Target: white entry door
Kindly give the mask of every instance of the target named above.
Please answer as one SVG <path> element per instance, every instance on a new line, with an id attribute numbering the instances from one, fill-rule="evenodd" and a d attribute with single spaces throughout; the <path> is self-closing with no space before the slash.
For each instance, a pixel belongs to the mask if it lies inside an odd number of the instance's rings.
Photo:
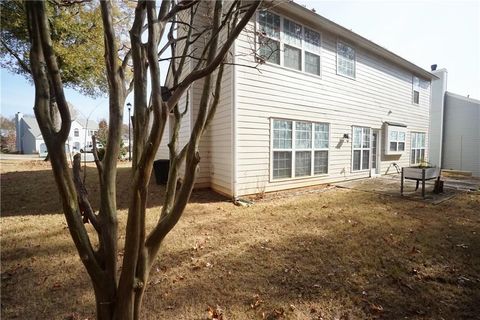
<path id="1" fill-rule="evenodd" d="M 372 177 L 381 175 L 380 174 L 380 152 L 381 148 L 380 141 L 381 137 L 380 134 L 380 130 L 372 130 L 371 145 L 371 151 L 370 176 Z"/>

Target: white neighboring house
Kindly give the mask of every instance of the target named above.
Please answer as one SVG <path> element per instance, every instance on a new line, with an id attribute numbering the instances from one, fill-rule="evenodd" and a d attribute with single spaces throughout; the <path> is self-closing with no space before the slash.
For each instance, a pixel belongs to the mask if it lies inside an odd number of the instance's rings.
<path id="1" fill-rule="evenodd" d="M 472 98 L 463 96 L 447 91 L 447 80 L 448 72 L 445 68 L 432 71 L 439 79 L 432 82 L 432 98 L 430 132 L 430 153 L 429 162 L 441 168 L 472 172 L 474 176 L 480 176 L 480 101 Z"/>
<path id="2" fill-rule="evenodd" d="M 71 129 L 68 139 L 66 143 L 69 149 L 72 153 L 83 151 L 86 147 L 92 145 L 92 135 L 95 135 L 98 131 L 99 127 L 97 122 L 92 120 L 91 119 L 87 120 L 80 116 L 78 116 L 72 120 Z"/>
<path id="3" fill-rule="evenodd" d="M 259 11 L 236 40 L 231 51 L 234 65 L 226 65 L 222 85 L 222 93 L 216 114 L 201 142 L 200 149 L 201 162 L 197 177 L 197 187 L 209 187 L 218 192 L 235 198 L 244 195 L 301 187 L 337 181 L 367 177 L 396 172 L 396 167 L 416 165 L 428 159 L 431 81 L 437 76 L 363 37 L 291 1 L 285 1 L 268 10 Z M 198 108 L 202 87 L 199 80 L 190 87 L 189 105 L 180 133 L 180 146 L 187 142 Z M 168 159 L 168 142 L 164 139 L 157 155 L 157 159 Z M 266 61 L 256 69 L 257 62 L 251 53 L 252 48 Z M 210 25 L 203 14 L 195 16 L 194 24 Z M 186 101 L 185 95 L 179 103 L 182 111 Z M 197 52 L 202 52 L 202 48 L 191 48 Z M 168 76 L 166 86 L 172 85 Z"/>
<path id="4" fill-rule="evenodd" d="M 36 119 L 32 116 L 25 116 L 20 112 L 15 115 L 16 135 L 16 147 L 17 151 L 23 154 L 38 154 L 42 157 L 47 155 L 46 146 Z M 80 152 L 84 147 L 92 144 L 91 136 L 98 132 L 98 122 L 91 120 L 87 120 L 82 117 L 78 116 L 72 120 L 70 133 L 66 143 L 66 152 L 73 153 Z"/>

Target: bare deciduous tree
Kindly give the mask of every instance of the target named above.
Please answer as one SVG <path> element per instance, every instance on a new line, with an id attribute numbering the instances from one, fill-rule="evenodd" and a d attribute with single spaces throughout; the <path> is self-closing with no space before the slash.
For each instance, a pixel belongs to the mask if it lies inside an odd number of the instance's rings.
<path id="1" fill-rule="evenodd" d="M 214 115 L 219 101 L 224 65 L 232 44 L 258 8 L 260 1 L 221 0 L 211 1 L 188 0 L 138 1 L 130 34 L 130 50 L 121 60 L 117 46 L 111 2 L 102 0 L 99 4 L 103 21 L 105 57 L 109 99 L 108 140 L 103 159 L 99 161 L 94 139 L 94 155 L 99 177 L 101 204 L 97 213 L 92 209 L 79 172 L 79 156 L 74 159 L 73 172 L 68 166 L 64 146 L 70 130 L 71 117 L 63 90 L 63 85 L 49 30 L 48 15 L 43 1 L 25 1 L 31 46 L 30 67 L 35 85 L 35 113 L 50 156 L 53 172 L 62 201 L 64 213 L 77 251 L 91 279 L 95 295 L 97 319 L 138 319 L 150 270 L 163 240 L 180 219 L 191 194 L 200 158 L 199 153 L 200 139 Z M 116 189 L 117 162 L 122 134 L 123 109 L 127 93 L 134 88 L 134 138 L 130 203 L 128 211 L 123 259 L 120 269 L 117 263 L 119 233 L 117 219 Z M 173 111 L 173 133 L 169 145 L 171 163 L 164 201 L 157 223 L 152 230 L 146 230 L 145 219 L 148 189 L 154 158 L 162 140 L 167 120 Z M 178 106 L 181 97 L 185 97 L 193 83 L 201 80 L 203 90 L 189 140 L 183 145 L 179 145 L 179 131 L 181 120 L 185 113 Z M 170 51 L 169 95 L 162 94 L 159 60 L 163 61 L 162 54 Z M 52 107 L 58 108 L 62 123 L 57 130 L 52 120 Z M 95 229 L 98 240 L 91 239 L 84 225 L 84 221 L 90 221 Z M 201 16 L 210 22 L 200 28 L 193 22 Z M 133 67 L 133 81 L 128 81 L 126 75 Z M 166 35 L 168 44 L 160 48 L 160 41 Z M 147 89 L 147 79 L 151 80 L 151 93 Z M 49 103 L 52 98 L 57 102 L 56 107 Z M 181 187 L 177 188 L 179 179 L 183 179 Z"/>

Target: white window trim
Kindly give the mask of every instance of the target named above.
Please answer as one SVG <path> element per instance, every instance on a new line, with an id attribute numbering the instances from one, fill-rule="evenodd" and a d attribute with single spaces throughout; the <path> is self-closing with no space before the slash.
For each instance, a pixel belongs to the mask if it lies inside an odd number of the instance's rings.
<path id="1" fill-rule="evenodd" d="M 352 130 L 351 157 L 351 173 L 368 172 L 371 170 L 371 155 L 372 133 L 372 128 L 363 126 L 352 126 Z M 354 145 L 354 129 L 356 128 L 360 128 L 362 129 L 362 133 L 361 138 L 362 136 L 361 147 L 359 148 L 355 148 Z M 364 148 L 363 145 L 363 129 L 369 129 L 370 133 L 370 144 L 368 148 Z M 356 150 L 360 150 L 360 169 L 358 170 L 354 170 L 353 165 L 354 167 L 354 151 Z M 367 150 L 368 149 L 369 151 L 369 164 L 367 169 L 362 169 L 363 161 L 363 150 Z M 376 151 L 379 152 L 379 150 Z"/>
<path id="2" fill-rule="evenodd" d="M 420 162 L 416 162 L 416 158 L 415 156 L 412 160 L 412 151 L 415 150 L 424 150 L 424 157 L 423 161 L 424 163 L 426 159 L 425 154 L 426 156 L 427 135 L 426 132 L 423 132 L 417 131 L 415 132 L 411 132 L 410 147 L 410 151 L 409 155 L 410 159 L 410 164 L 413 165 L 417 165 L 422 163 Z M 421 148 L 415 147 L 417 148 L 413 148 L 413 136 L 418 134 L 424 134 L 425 136 L 425 145 Z"/>
<path id="3" fill-rule="evenodd" d="M 282 15 L 277 13 L 277 12 L 266 10 L 280 17 L 280 38 L 275 38 L 267 36 L 265 37 L 279 42 L 279 46 L 280 64 L 278 64 L 267 61 L 266 60 L 264 64 L 281 68 L 317 78 L 322 78 L 323 44 L 323 33 L 311 27 L 305 25 L 293 19 Z M 301 47 L 295 46 L 297 45 L 287 44 L 290 46 L 301 50 L 301 68 L 300 70 L 288 67 L 284 65 L 284 45 L 286 44 L 284 39 L 284 19 L 289 20 L 301 26 L 302 26 L 302 37 L 301 41 L 302 45 Z M 304 43 L 305 29 L 306 27 L 312 31 L 316 32 L 320 35 L 319 52 L 314 52 L 310 50 L 305 49 Z M 319 75 L 309 73 L 305 71 L 305 51 L 315 55 L 319 56 Z M 255 51 L 258 52 L 259 48 L 259 38 L 260 36 L 258 32 L 259 28 L 259 12 L 257 11 L 255 22 L 255 34 L 257 35 L 255 41 Z"/>
<path id="4" fill-rule="evenodd" d="M 404 154 L 405 151 L 407 151 L 407 131 L 406 127 L 397 126 L 393 125 L 386 125 L 385 136 L 385 140 L 384 149 L 385 155 L 400 155 Z M 395 140 L 391 140 L 390 138 L 390 134 L 392 131 L 397 133 L 397 139 Z M 397 146 L 396 150 L 391 150 L 390 147 L 390 143 L 392 142 L 396 142 Z M 399 150 L 398 147 L 398 143 L 403 141 L 404 145 L 404 150 Z M 399 140 L 398 136 L 400 132 L 404 133 L 404 140 Z"/>
<path id="5" fill-rule="evenodd" d="M 285 181 L 289 181 L 306 179 L 310 179 L 328 176 L 329 175 L 330 159 L 331 150 L 330 152 L 331 138 L 331 123 L 327 122 L 319 122 L 307 120 L 296 120 L 288 118 L 272 117 L 270 120 L 270 147 L 269 170 L 269 182 L 272 183 Z M 273 135 L 274 126 L 273 124 L 274 120 L 292 121 L 292 149 L 274 149 L 273 146 L 274 133 Z M 280 152 L 285 151 L 292 152 L 292 157 L 291 178 L 273 178 L 273 156 L 275 150 Z M 309 149 L 295 149 L 296 132 L 295 123 L 297 122 L 304 122 L 311 123 L 312 131 L 312 147 Z M 310 175 L 295 177 L 295 151 L 311 151 L 311 166 Z M 315 148 L 314 125 L 317 124 L 328 124 L 328 148 Z M 315 151 L 328 151 L 327 162 L 327 173 L 314 174 L 314 159 Z"/>
<path id="6" fill-rule="evenodd" d="M 343 77 L 354 80 L 356 80 L 356 74 L 357 76 L 356 67 L 356 62 L 357 52 L 357 48 L 349 43 L 337 38 L 335 50 L 336 50 L 336 74 Z M 339 61 L 338 45 L 340 43 L 349 47 L 353 49 L 354 51 L 354 57 L 353 61 L 354 65 L 354 76 L 345 75 L 338 72 L 338 59 Z"/>

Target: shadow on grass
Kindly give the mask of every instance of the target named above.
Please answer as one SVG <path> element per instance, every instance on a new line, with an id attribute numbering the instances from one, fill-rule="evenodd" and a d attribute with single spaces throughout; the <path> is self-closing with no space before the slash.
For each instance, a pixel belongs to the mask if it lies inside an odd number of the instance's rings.
<path id="1" fill-rule="evenodd" d="M 9 172 L 1 175 L 2 186 L 1 191 L 1 216 L 11 216 L 57 214 L 62 213 L 61 201 L 57 189 L 52 172 L 48 170 L 39 170 L 35 171 L 27 171 Z M 131 194 L 130 178 L 130 168 L 119 167 L 117 177 L 117 206 L 118 210 L 127 209 Z M 98 177 L 96 169 L 92 167 L 87 167 L 87 189 L 89 193 L 89 198 L 95 210 L 98 210 L 100 202 L 100 192 L 98 182 Z M 153 175 L 149 187 L 148 208 L 161 206 L 165 190 L 164 186 L 156 185 Z M 226 197 L 204 190 L 195 190 L 190 200 L 191 203 L 203 203 L 227 201 Z"/>
<path id="2" fill-rule="evenodd" d="M 146 320 L 155 315 L 171 318 L 180 310 L 201 314 L 202 307 L 219 305 L 238 314 L 244 314 L 246 319 L 261 318 L 270 311 L 282 309 L 286 312 L 285 319 L 304 319 L 301 315 L 309 314 L 311 310 L 322 310 L 324 318 L 357 319 L 381 318 L 386 319 L 420 318 L 425 319 L 475 319 L 480 313 L 480 269 L 478 225 L 466 225 L 462 219 L 453 221 L 440 210 L 437 221 L 416 224 L 413 230 L 401 224 L 401 229 L 394 225 L 372 223 L 361 218 L 354 220 L 346 219 L 341 228 L 317 235 L 311 230 L 330 224 L 324 217 L 298 217 L 296 223 L 301 227 L 295 235 L 291 230 L 285 230 L 285 235 L 276 240 L 250 243 L 236 250 L 237 254 L 230 252 L 206 252 L 198 259 L 213 266 L 198 269 L 192 264 L 190 256 L 184 252 L 164 255 L 158 269 L 174 272 L 173 279 L 154 275 L 146 297 L 145 308 Z M 250 306 L 256 293 L 263 302 L 255 309 Z M 389 209 L 393 211 L 400 202 L 393 198 Z M 223 226 L 227 239 L 229 226 Z M 162 301 L 157 300 L 159 295 L 166 296 Z M 181 265 L 186 266 L 182 272 L 178 270 Z M 292 304 L 296 308 L 288 310 Z M 201 318 L 193 315 L 191 319 Z"/>
<path id="3" fill-rule="evenodd" d="M 225 319 L 320 319 L 320 314 L 325 319 L 476 319 L 480 313 L 480 249 L 478 207 L 478 196 L 470 201 L 467 197 L 437 206 L 353 191 L 339 191 L 320 197 L 313 196 L 302 199 L 243 208 L 230 208 L 228 212 L 219 215 L 218 208 L 196 208 L 189 210 L 169 236 L 153 269 L 145 298 L 143 319 L 206 319 L 205 307 L 219 305 L 226 311 Z M 9 268 L 2 271 L 15 273 L 8 280 L 2 279 L 2 314 L 7 318 L 26 318 L 63 319 L 72 312 L 78 312 L 82 318 L 93 316 L 93 296 L 88 278 L 71 244 L 71 249 L 57 238 L 59 233 L 53 230 L 44 233 L 48 241 L 39 248 L 28 246 L 36 236 L 43 237 L 41 232 L 33 232 L 29 238 L 19 239 L 19 245 L 2 254 L 2 266 L 9 261 Z M 193 249 L 191 245 L 200 237 L 208 237 L 205 248 Z M 286 311 L 284 317 L 267 317 L 274 309 Z M 262 301 L 254 309 L 251 305 L 256 293 Z M 24 251 L 20 256 L 15 252 L 19 247 Z M 72 242 L 66 234 L 63 241 Z M 58 243 L 49 243 L 55 237 Z"/>
<path id="4" fill-rule="evenodd" d="M 79 313 L 87 315 L 90 319 L 94 317 L 95 307 L 90 282 L 83 266 L 76 253 L 75 247 L 67 232 L 57 224 L 50 226 L 39 225 L 38 230 L 31 228 L 29 232 L 22 232 L 22 237 L 17 237 L 13 234 L 6 235 L 2 234 L 1 287 L 2 294 L 1 305 L 1 319 L 73 319 L 72 314 Z M 40 223 L 44 223 L 43 218 L 39 217 Z"/>

